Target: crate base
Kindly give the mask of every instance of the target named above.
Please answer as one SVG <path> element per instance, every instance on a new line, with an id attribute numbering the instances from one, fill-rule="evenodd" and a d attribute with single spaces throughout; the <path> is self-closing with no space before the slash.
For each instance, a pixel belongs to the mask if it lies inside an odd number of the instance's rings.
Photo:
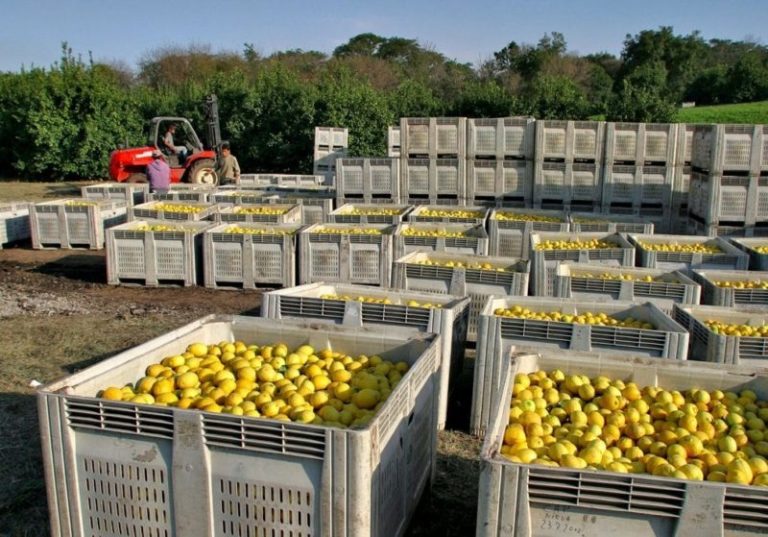
<path id="1" fill-rule="evenodd" d="M 139 278 L 118 278 L 107 282 L 110 285 L 119 285 L 133 287 L 177 287 L 192 287 L 197 285 L 197 283 L 179 279 L 169 279 L 151 280 Z"/>
<path id="2" fill-rule="evenodd" d="M 281 289 L 285 287 L 283 283 L 272 283 L 250 282 L 212 282 L 214 283 L 204 285 L 207 288 L 212 289 L 229 291 L 248 290 L 258 290 L 262 289 L 269 290 Z"/>
<path id="3" fill-rule="evenodd" d="M 68 243 L 64 244 L 60 243 L 41 243 L 33 245 L 33 249 L 40 250 L 53 250 L 57 249 L 80 250 L 101 250 L 105 248 L 104 244 L 96 245 L 85 243 Z"/>

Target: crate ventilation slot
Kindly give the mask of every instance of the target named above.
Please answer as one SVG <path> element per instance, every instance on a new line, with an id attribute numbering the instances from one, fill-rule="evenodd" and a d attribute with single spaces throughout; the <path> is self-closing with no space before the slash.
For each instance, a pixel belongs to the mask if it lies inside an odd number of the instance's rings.
<path id="1" fill-rule="evenodd" d="M 279 296 L 280 310 L 281 316 L 314 317 L 333 319 L 338 321 L 342 321 L 344 317 L 345 306 L 343 301 L 314 298 Z"/>
<path id="2" fill-rule="evenodd" d="M 172 411 L 168 409 L 153 408 L 122 403 L 108 402 L 98 399 L 76 399 L 70 398 L 65 400 L 65 412 L 70 426 L 109 431 L 146 435 L 172 439 L 174 429 Z"/>
<path id="3" fill-rule="evenodd" d="M 768 527 L 768 511 L 765 507 L 768 503 L 768 494 L 762 491 L 751 491 L 747 492 L 726 488 L 723 510 L 725 524 L 760 527 L 764 529 Z"/>

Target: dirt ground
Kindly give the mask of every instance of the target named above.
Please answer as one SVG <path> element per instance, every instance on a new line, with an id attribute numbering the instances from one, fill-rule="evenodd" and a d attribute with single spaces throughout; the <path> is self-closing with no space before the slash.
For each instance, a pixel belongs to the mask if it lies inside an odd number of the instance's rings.
<path id="1" fill-rule="evenodd" d="M 104 251 L 68 250 L 32 250 L 28 243 L 0 250 L 0 424 L 3 434 L 0 446 L 0 526 L 0 536 L 48 536 L 48 518 L 39 437 L 35 391 L 29 384 L 33 381 L 47 383 L 210 313 L 259 315 L 261 299 L 260 291 L 218 291 L 201 288 L 163 288 L 119 287 L 107 286 Z M 408 535 L 421 537 L 428 536 L 463 537 L 474 534 L 480 463 L 477 456 L 481 443 L 467 434 L 471 389 L 471 361 L 469 361 L 449 408 L 449 428 L 439 435 L 437 475 L 430 494 L 422 500 Z M 78 188 L 54 183 L 55 189 L 37 193 L 37 198 L 70 195 Z M 0 199 L 20 199 L 5 191 Z"/>

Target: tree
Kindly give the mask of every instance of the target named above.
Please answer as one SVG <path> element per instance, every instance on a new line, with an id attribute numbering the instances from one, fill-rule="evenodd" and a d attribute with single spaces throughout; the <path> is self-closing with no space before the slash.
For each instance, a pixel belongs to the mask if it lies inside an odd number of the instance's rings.
<path id="1" fill-rule="evenodd" d="M 429 117 L 439 115 L 444 113 L 443 104 L 434 94 L 430 88 L 423 83 L 413 80 L 405 80 L 392 92 L 388 96 L 388 107 L 392 115 L 394 120 L 404 117 Z"/>
<path id="2" fill-rule="evenodd" d="M 533 80 L 524 97 L 528 113 L 539 119 L 578 119 L 585 118 L 588 113 L 588 102 L 582 90 L 571 79 L 561 76 L 542 75 Z"/>
<path id="3" fill-rule="evenodd" d="M 340 57 L 357 55 L 362 56 L 376 56 L 381 46 L 387 39 L 372 33 L 364 33 L 353 37 L 346 43 L 333 50 L 333 57 Z"/>
<path id="4" fill-rule="evenodd" d="M 694 101 L 697 105 L 719 104 L 726 101 L 730 102 L 731 97 L 727 96 L 727 68 L 722 65 L 718 65 L 703 70 L 691 83 L 686 91 L 685 98 L 686 101 Z"/>
<path id="5" fill-rule="evenodd" d="M 622 80 L 620 90 L 614 97 L 609 108 L 608 120 L 617 121 L 644 122 L 673 122 L 676 111 L 676 106 L 666 89 L 666 69 L 664 64 L 657 60 L 638 67 L 628 76 Z"/>
<path id="6" fill-rule="evenodd" d="M 464 90 L 458 97 L 451 110 L 451 115 L 474 117 L 502 117 L 512 115 L 517 105 L 516 99 L 505 91 L 499 84 L 493 81 L 469 83 Z"/>
<path id="7" fill-rule="evenodd" d="M 726 75 L 726 92 L 731 96 L 732 102 L 745 102 L 768 99 L 768 62 L 762 59 L 758 53 L 750 52 L 741 57 L 738 62 L 729 69 Z"/>

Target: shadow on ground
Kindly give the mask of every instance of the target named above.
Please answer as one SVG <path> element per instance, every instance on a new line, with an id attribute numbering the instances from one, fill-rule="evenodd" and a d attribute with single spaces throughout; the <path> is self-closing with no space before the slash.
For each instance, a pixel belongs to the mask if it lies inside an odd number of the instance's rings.
<path id="1" fill-rule="evenodd" d="M 40 265 L 33 271 L 43 274 L 75 280 L 87 283 L 106 283 L 106 259 L 104 255 L 82 254 L 75 253 Z"/>

